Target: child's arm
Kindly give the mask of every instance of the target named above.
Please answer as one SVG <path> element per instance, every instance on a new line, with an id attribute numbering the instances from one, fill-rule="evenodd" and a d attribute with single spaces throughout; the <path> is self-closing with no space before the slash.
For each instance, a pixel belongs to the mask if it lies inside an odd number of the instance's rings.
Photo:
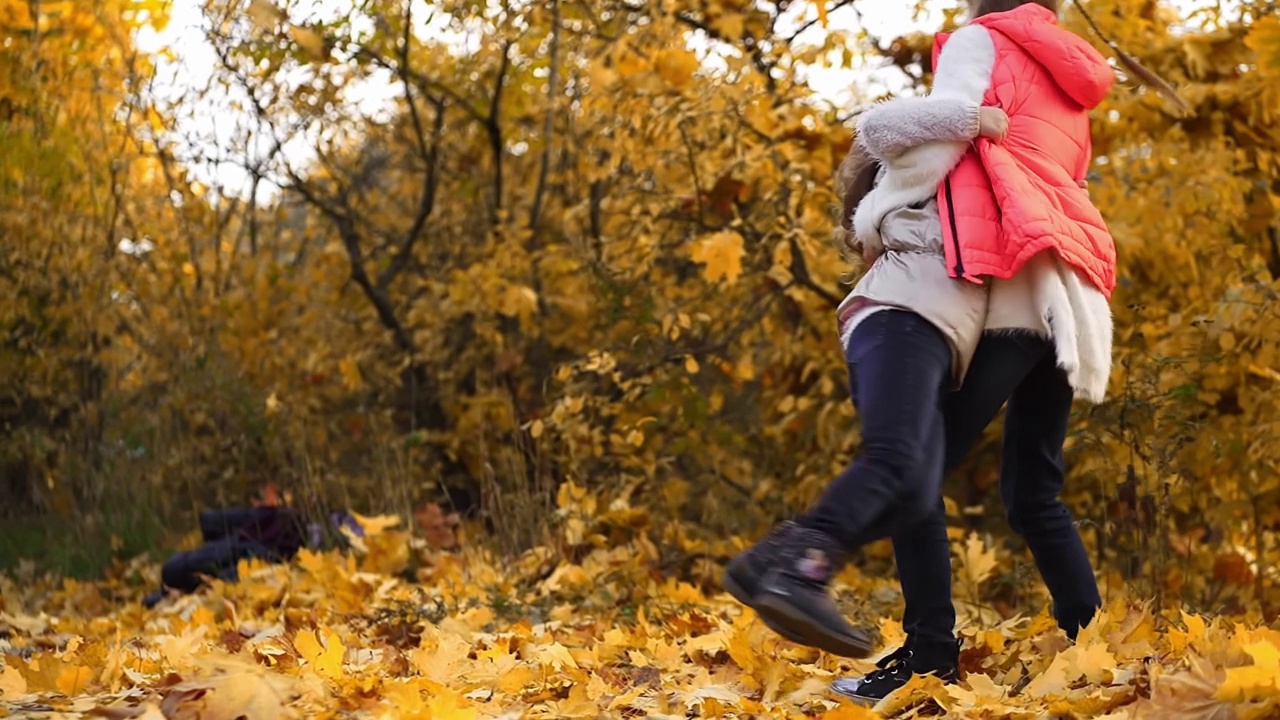
<path id="1" fill-rule="evenodd" d="M 1006 127 L 988 127 L 990 120 L 997 118 L 1007 119 L 1000 110 L 981 107 L 991 82 L 991 74 L 995 59 L 995 49 L 988 31 L 980 26 L 966 26 L 954 32 L 937 57 L 933 86 L 928 96 L 921 98 L 900 98 L 874 107 L 859 118 L 858 131 L 866 148 L 882 160 L 894 158 L 920 145 L 934 142 L 951 143 L 967 143 L 982 135 L 1000 139 Z"/>
<path id="2" fill-rule="evenodd" d="M 857 123 L 857 133 L 859 140 L 869 153 L 880 159 L 892 159 L 917 146 L 936 141 L 957 142 L 968 142 L 978 137 L 980 128 L 980 105 L 967 100 L 953 97 L 904 97 L 878 104 L 861 115 Z"/>

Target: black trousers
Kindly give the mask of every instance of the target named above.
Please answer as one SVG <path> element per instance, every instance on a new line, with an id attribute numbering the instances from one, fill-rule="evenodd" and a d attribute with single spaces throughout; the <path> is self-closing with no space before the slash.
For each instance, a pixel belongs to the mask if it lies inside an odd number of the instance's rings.
<path id="1" fill-rule="evenodd" d="M 1072 515 L 1060 499 L 1065 480 L 1062 456 L 1073 394 L 1048 340 L 1026 333 L 993 333 L 983 337 L 961 391 L 947 392 L 951 358 L 949 343 L 934 326 L 915 313 L 891 310 L 869 316 L 855 329 L 846 352 L 852 395 L 861 423 L 863 440 L 860 456 L 833 481 L 815 507 L 800 519 L 801 524 L 827 532 L 850 550 L 890 535 L 906 602 L 904 627 L 914 644 L 953 643 L 955 612 L 952 602 L 950 551 L 941 496 L 942 477 L 963 459 L 1007 401 L 1000 488 L 1011 528 L 1025 538 L 1054 600 L 1054 613 L 1060 625 L 1071 635 L 1090 620 L 1101 603 L 1092 568 Z"/>
<path id="2" fill-rule="evenodd" d="M 1062 451 L 1067 432 L 1073 393 L 1062 370 L 1057 367 L 1054 349 L 1050 341 L 1023 332 L 984 335 L 962 389 L 943 398 L 946 433 L 945 467 L 949 471 L 961 462 L 1008 399 L 1002 445 L 999 490 L 1011 529 L 1024 538 L 1051 595 L 1055 620 L 1071 638 L 1090 621 L 1102 604 L 1094 572 L 1072 514 L 1060 498 L 1065 482 Z M 945 514 L 940 498 L 934 511 L 913 526 L 895 531 L 891 537 L 906 605 L 903 621 L 908 636 L 917 643 L 953 642 L 955 614 L 951 593 L 951 573 Z"/>

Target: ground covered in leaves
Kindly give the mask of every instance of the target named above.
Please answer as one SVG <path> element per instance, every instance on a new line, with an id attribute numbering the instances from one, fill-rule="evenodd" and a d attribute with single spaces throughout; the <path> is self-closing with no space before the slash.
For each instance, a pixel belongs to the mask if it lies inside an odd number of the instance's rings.
<path id="1" fill-rule="evenodd" d="M 558 543 L 507 562 L 476 548 L 447 552 L 397 529 L 392 518 L 361 518 L 369 533 L 346 552 L 304 552 L 289 566 L 242 564 L 242 582 L 222 584 L 146 611 L 138 602 L 157 572 L 145 562 L 121 567 L 99 584 L 42 579 L 28 569 L 0 580 L 0 716 L 230 720 L 293 717 L 421 718 L 774 717 L 864 718 L 877 716 L 1254 718 L 1280 714 L 1280 633 L 1243 618 L 1207 619 L 1177 611 L 1157 614 L 1143 603 L 1115 602 L 1072 646 L 1044 613 L 985 622 L 964 621 L 963 683 L 950 686 L 920 678 L 873 710 L 840 703 L 826 692 L 830 681 L 843 673 L 867 671 L 873 664 L 826 656 L 782 641 L 713 585 L 717 563 L 742 544 L 732 540 L 714 548 L 688 539 L 678 527 L 636 533 L 637 512 L 623 508 L 604 523 L 565 522 Z M 841 579 L 843 605 L 860 618 L 894 613 L 895 584 L 850 570 Z M 962 576 L 992 557 L 971 541 L 958 555 Z M 888 648 L 902 638 L 900 626 L 886 618 L 879 626 Z"/>

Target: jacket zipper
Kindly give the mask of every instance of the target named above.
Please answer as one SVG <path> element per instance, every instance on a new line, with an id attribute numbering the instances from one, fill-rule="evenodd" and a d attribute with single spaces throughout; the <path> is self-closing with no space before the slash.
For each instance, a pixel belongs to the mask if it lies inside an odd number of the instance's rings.
<path id="1" fill-rule="evenodd" d="M 959 278 L 964 277 L 964 269 L 958 237 L 957 223 L 954 208 L 950 178 L 949 175 L 944 182 L 944 191 L 948 208 L 948 212 L 950 228 L 952 234 L 951 239 L 955 256 L 954 277 Z"/>

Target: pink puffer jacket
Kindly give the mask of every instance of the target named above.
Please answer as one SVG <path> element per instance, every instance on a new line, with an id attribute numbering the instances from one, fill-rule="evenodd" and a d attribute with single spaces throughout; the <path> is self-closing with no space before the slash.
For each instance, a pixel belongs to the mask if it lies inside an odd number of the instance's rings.
<path id="1" fill-rule="evenodd" d="M 1088 112 L 1100 103 L 1114 82 L 1114 72 L 1103 56 L 1083 39 L 1058 25 L 1055 14 L 1034 3 L 973 20 L 989 32 L 996 54 L 991 79 L 983 104 L 1003 108 L 1010 117 L 1009 135 L 999 144 L 980 138 L 940 186 L 937 197 L 943 221 L 944 247 L 950 275 L 981 282 L 983 276 L 1011 278 L 1035 255 L 1050 248 L 1108 298 L 1115 285 L 1116 255 L 1113 237 L 1083 187 L 1092 152 Z M 949 35 L 938 34 L 934 48 L 934 62 Z"/>

